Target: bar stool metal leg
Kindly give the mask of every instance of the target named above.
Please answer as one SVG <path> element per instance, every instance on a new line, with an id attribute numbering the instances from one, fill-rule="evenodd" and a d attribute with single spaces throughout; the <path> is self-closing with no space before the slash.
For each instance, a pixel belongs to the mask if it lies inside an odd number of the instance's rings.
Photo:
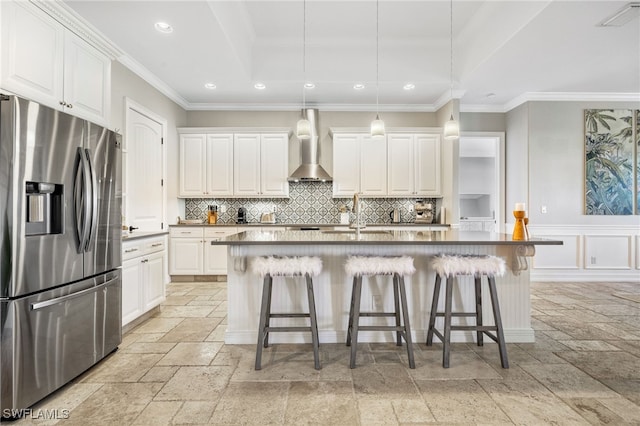
<path id="1" fill-rule="evenodd" d="M 355 297 L 354 299 L 353 318 L 351 330 L 351 344 L 350 365 L 351 370 L 356 367 L 356 359 L 357 347 L 358 331 L 360 312 L 361 295 L 362 283 L 362 276 L 358 276 L 354 278 L 355 290 L 354 288 Z"/>
<path id="2" fill-rule="evenodd" d="M 481 276 L 475 276 L 474 279 L 475 288 L 476 310 L 476 324 L 479 328 L 483 326 L 482 309 L 482 301 Z M 477 333 L 477 346 L 483 346 L 483 337 L 484 333 L 478 329 Z"/>
<path id="3" fill-rule="evenodd" d="M 507 356 L 506 346 L 502 324 L 500 311 L 498 302 L 497 291 L 495 281 L 495 277 L 491 274 L 488 279 L 494 319 L 497 331 L 496 332 L 499 348 L 500 355 L 502 368 L 509 368 Z"/>
<path id="4" fill-rule="evenodd" d="M 439 298 L 441 283 L 441 276 L 438 274 L 436 274 L 432 303 L 428 328 L 426 344 L 427 346 L 431 346 L 433 342 L 433 338 L 436 318 L 437 316 L 437 310 Z"/>
<path id="5" fill-rule="evenodd" d="M 312 341 L 314 354 L 315 370 L 321 370 L 320 362 L 319 349 L 319 344 L 317 322 L 312 278 L 307 273 L 305 277 L 306 279 L 308 300 L 309 306 L 309 313 Z"/>
<path id="6" fill-rule="evenodd" d="M 446 280 L 445 310 L 444 319 L 444 331 L 443 354 L 443 368 L 449 368 L 450 345 L 452 314 L 452 299 L 453 283 L 454 277 L 449 275 Z"/>
<path id="7" fill-rule="evenodd" d="M 271 311 L 272 292 L 273 286 L 273 277 L 269 275 L 268 292 L 268 299 L 265 318 L 266 318 L 265 328 L 268 329 L 270 325 Z M 268 347 L 269 332 L 265 330 L 264 341 L 264 348 Z"/>
<path id="8" fill-rule="evenodd" d="M 396 327 L 401 327 L 400 311 L 399 290 L 399 278 L 398 274 L 394 274 L 393 277 L 394 302 L 395 306 L 395 311 Z M 397 346 L 402 346 L 402 335 L 400 330 L 396 331 L 397 342 Z"/>
<path id="9" fill-rule="evenodd" d="M 413 351 L 411 331 L 410 327 L 408 309 L 405 286 L 404 277 L 394 273 L 394 281 L 398 280 L 397 281 L 400 293 L 402 305 L 403 318 L 404 322 L 404 336 L 406 341 L 407 347 L 408 359 L 410 369 L 415 369 L 415 364 Z"/>
<path id="10" fill-rule="evenodd" d="M 350 305 L 349 318 L 347 332 L 346 346 L 350 346 L 351 344 L 351 331 L 353 323 L 353 317 L 355 301 L 356 279 L 356 277 L 354 276 L 352 284 L 351 300 Z"/>
<path id="11" fill-rule="evenodd" d="M 261 363 L 262 349 L 265 342 L 266 328 L 269 297 L 269 291 L 272 279 L 271 275 L 264 275 L 263 285 L 262 298 L 258 332 L 258 337 L 256 353 L 255 370 L 261 370 Z"/>

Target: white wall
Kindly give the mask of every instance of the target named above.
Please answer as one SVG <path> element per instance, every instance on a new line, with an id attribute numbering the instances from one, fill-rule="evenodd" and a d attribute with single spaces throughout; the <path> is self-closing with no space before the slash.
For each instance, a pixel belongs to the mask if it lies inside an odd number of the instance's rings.
<path id="1" fill-rule="evenodd" d="M 124 136 L 125 120 L 125 96 L 167 120 L 167 140 L 165 141 L 167 157 L 167 178 L 165 182 L 167 193 L 167 205 L 166 210 L 168 223 L 175 223 L 175 218 L 179 215 L 184 217 L 184 200 L 177 199 L 178 193 L 178 140 L 176 127 L 184 126 L 188 120 L 186 111 L 118 62 L 114 61 L 112 65 L 112 94 L 111 127 L 118 130 Z"/>
<path id="2" fill-rule="evenodd" d="M 628 102 L 529 102 L 507 113 L 507 210 L 511 210 L 513 203 L 522 201 L 527 203 L 530 233 L 534 236 L 564 240 L 564 246 L 538 247 L 532 263 L 531 279 L 549 281 L 640 281 L 640 215 L 616 216 L 593 216 L 585 214 L 584 171 L 585 154 L 584 125 L 584 109 L 640 109 L 640 103 Z M 507 216 L 508 222 L 513 223 L 513 215 L 509 212 Z M 541 213 L 541 206 L 546 206 L 547 213 Z"/>

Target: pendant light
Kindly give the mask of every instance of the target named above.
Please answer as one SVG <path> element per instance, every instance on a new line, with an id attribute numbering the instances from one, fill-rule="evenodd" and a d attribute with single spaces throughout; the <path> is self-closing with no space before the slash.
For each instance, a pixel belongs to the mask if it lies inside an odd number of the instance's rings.
<path id="1" fill-rule="evenodd" d="M 376 119 L 372 121 L 371 126 L 371 136 L 385 136 L 385 126 L 384 121 L 379 118 L 379 2 L 380 1 L 376 0 Z"/>
<path id="2" fill-rule="evenodd" d="M 311 125 L 306 116 L 306 0 L 304 0 L 303 5 L 303 78 L 302 92 L 303 96 L 303 107 L 300 120 L 297 122 L 296 131 L 297 138 L 301 140 L 308 139 L 311 137 Z"/>
<path id="3" fill-rule="evenodd" d="M 460 132 L 459 123 L 454 119 L 453 114 L 453 104 L 452 105 L 452 110 L 450 120 L 445 123 L 444 132 L 444 138 L 447 140 L 454 140 L 459 138 Z M 450 87 L 451 101 L 453 102 L 453 0 L 450 0 Z"/>

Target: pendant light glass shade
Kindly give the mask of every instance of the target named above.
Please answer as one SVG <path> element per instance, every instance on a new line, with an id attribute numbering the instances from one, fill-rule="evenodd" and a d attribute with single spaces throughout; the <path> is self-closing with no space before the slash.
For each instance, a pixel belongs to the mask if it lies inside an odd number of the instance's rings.
<path id="1" fill-rule="evenodd" d="M 445 123 L 444 132 L 444 138 L 447 140 L 454 140 L 458 138 L 460 134 L 459 123 L 455 120 L 451 114 L 450 120 Z"/>
<path id="2" fill-rule="evenodd" d="M 309 120 L 305 117 L 303 112 L 302 118 L 297 122 L 296 131 L 296 135 L 299 140 L 309 139 L 311 136 L 311 125 Z"/>
<path id="3" fill-rule="evenodd" d="M 385 125 L 383 120 L 379 119 L 379 116 L 377 115 L 375 120 L 372 121 L 371 126 L 371 136 L 385 136 Z"/>

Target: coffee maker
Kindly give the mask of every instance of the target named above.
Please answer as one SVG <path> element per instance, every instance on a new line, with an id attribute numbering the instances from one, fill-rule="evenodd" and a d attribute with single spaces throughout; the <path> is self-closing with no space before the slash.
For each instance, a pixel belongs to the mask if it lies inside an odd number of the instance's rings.
<path id="1" fill-rule="evenodd" d="M 426 202 L 423 200 L 417 200 L 415 204 L 415 215 L 416 213 L 415 223 L 427 223 L 429 224 L 433 222 L 434 216 L 434 212 L 435 206 L 430 202 Z"/>
<path id="2" fill-rule="evenodd" d="M 240 207 L 238 210 L 236 223 L 237 222 L 239 224 L 245 224 L 247 223 L 247 219 L 246 210 L 244 207 Z"/>

